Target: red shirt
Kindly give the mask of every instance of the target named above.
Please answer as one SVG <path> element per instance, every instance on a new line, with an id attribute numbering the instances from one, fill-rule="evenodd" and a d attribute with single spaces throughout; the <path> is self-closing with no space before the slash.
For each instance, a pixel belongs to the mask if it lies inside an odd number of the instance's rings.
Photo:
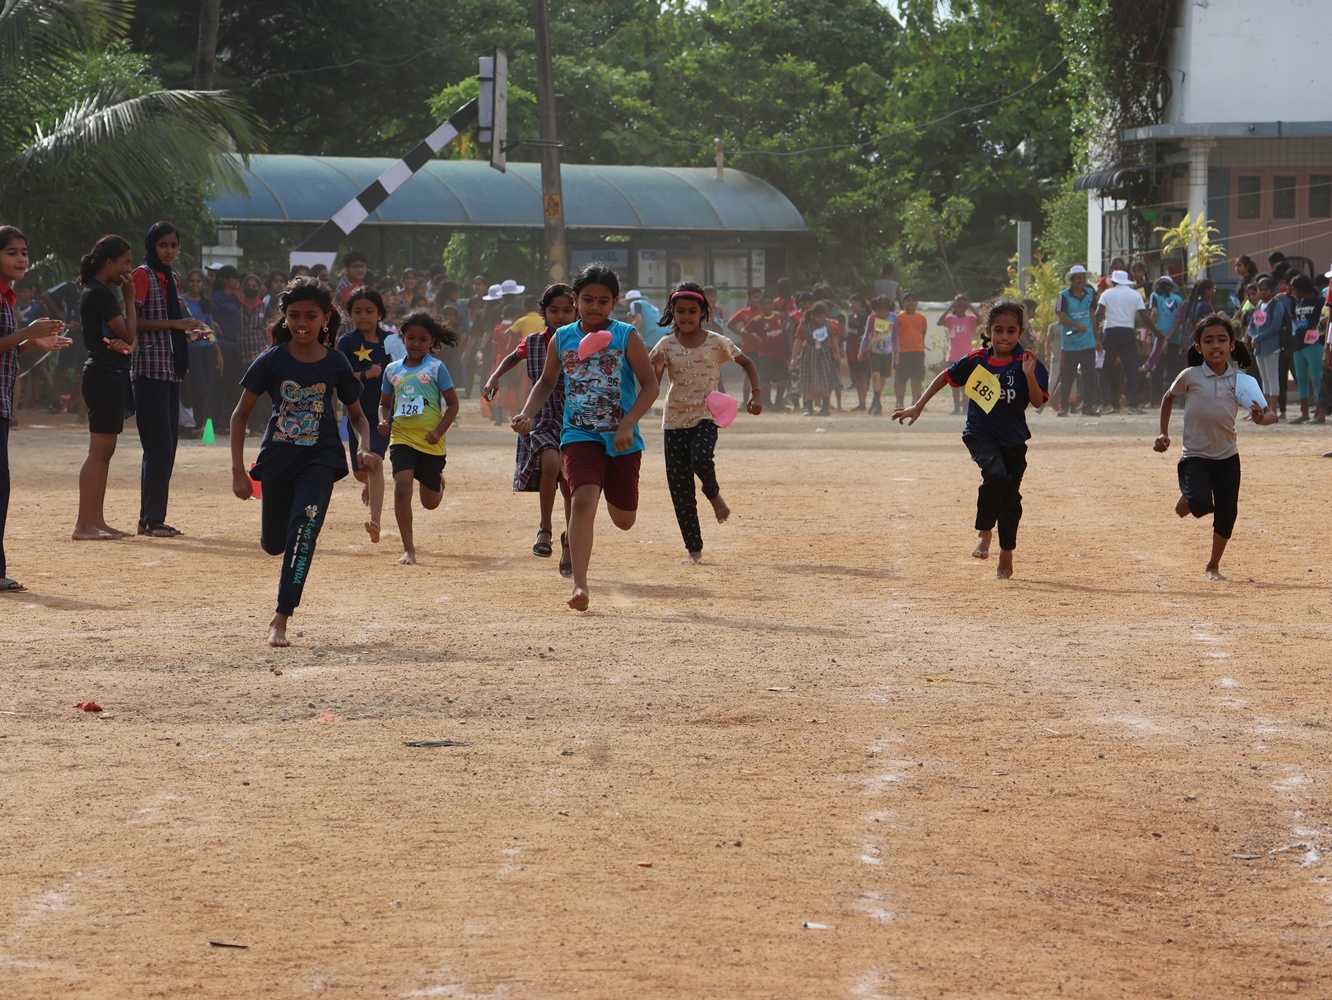
<path id="1" fill-rule="evenodd" d="M 786 320 L 780 313 L 775 312 L 767 316 L 757 312 L 744 325 L 744 332 L 758 343 L 757 356 L 785 360 L 787 356 L 784 333 Z"/>

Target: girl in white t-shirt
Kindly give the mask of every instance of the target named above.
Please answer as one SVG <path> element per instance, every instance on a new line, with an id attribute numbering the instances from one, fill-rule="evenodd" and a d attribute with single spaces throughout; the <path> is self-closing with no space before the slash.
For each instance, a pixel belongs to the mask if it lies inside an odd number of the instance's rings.
<path id="1" fill-rule="evenodd" d="M 1184 417 L 1183 450 L 1177 473 L 1181 496 L 1174 507 L 1178 517 L 1214 515 L 1211 557 L 1205 569 L 1208 580 L 1223 580 L 1218 567 L 1236 521 L 1241 468 L 1233 419 L 1240 408 L 1248 408 L 1256 425 L 1276 424 L 1278 418 L 1255 379 L 1229 366 L 1232 356 L 1237 364 L 1247 368 L 1253 360 L 1246 345 L 1236 340 L 1234 328 L 1226 317 L 1214 313 L 1200 321 L 1194 331 L 1190 362 L 1162 397 L 1159 434 L 1153 449 L 1164 454 L 1170 446 L 1168 427 L 1175 396 L 1189 395 Z"/>
<path id="2" fill-rule="evenodd" d="M 672 329 L 653 346 L 649 356 L 659 381 L 663 372 L 670 372 L 670 385 L 663 416 L 665 463 L 670 494 L 687 552 L 686 562 L 699 563 L 702 557 L 702 542 L 695 488 L 697 475 L 720 523 L 727 521 L 730 511 L 721 495 L 714 468 L 714 452 L 718 434 L 718 420 L 728 424 L 735 411 L 734 401 L 716 391 L 721 370 L 732 359 L 746 372 L 752 391 L 746 408 L 752 415 L 761 413 L 762 392 L 756 366 L 731 339 L 705 329 L 711 308 L 701 286 L 685 281 L 672 294 L 659 323 Z"/>

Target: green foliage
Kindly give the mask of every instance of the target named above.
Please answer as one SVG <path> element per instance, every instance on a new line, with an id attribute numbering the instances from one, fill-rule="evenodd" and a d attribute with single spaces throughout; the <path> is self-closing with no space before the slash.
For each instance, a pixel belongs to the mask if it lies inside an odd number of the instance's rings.
<path id="1" fill-rule="evenodd" d="M 242 101 L 235 95 L 164 90 L 148 69 L 148 59 L 131 51 L 116 33 L 128 20 L 130 4 L 95 0 L 65 0 L 59 3 L 35 2 L 6 4 L 0 17 L 0 48 L 13 54 L 0 64 L 0 168 L 7 181 L 0 188 L 0 217 L 26 229 L 34 253 L 66 267 L 104 231 L 122 231 L 132 238 L 159 217 L 171 216 L 190 238 L 200 239 L 206 226 L 205 196 L 209 189 L 237 182 L 235 163 L 216 154 L 229 151 L 247 153 L 257 147 L 257 131 Z"/>
<path id="2" fill-rule="evenodd" d="M 1074 263 L 1086 264 L 1088 199 L 1086 193 L 1072 190 L 1070 179 L 1059 184 L 1042 205 L 1043 229 L 1039 244 L 1059 273 L 1063 275 Z"/>

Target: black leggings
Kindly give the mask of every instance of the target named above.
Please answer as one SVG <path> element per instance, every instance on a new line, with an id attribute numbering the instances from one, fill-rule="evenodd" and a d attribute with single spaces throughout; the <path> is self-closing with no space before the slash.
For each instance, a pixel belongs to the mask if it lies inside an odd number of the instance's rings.
<path id="1" fill-rule="evenodd" d="M 981 471 L 983 479 L 978 491 L 975 527 L 977 531 L 990 531 L 997 525 L 1001 550 L 1013 551 L 1016 547 L 1016 534 L 1022 514 L 1020 487 L 1027 465 L 1025 443 L 1014 447 L 1002 447 L 989 438 L 972 434 L 963 434 L 963 440 Z"/>
<path id="2" fill-rule="evenodd" d="M 713 421 L 705 420 L 692 427 L 680 429 L 667 429 L 664 433 L 664 445 L 666 470 L 670 494 L 683 539 L 688 551 L 692 553 L 700 552 L 703 547 L 694 480 L 695 476 L 701 480 L 704 496 L 711 500 L 721 492 L 715 476 L 714 452 L 719 430 Z"/>
<path id="3" fill-rule="evenodd" d="M 1236 519 L 1241 473 L 1239 454 L 1218 460 L 1195 457 L 1181 459 L 1178 465 L 1178 479 L 1181 492 L 1188 504 L 1190 513 L 1197 519 L 1209 513 L 1213 514 L 1213 531 L 1227 540 L 1231 537 Z"/>
<path id="4" fill-rule="evenodd" d="M 280 577 L 276 613 L 291 616 L 299 604 L 311 561 L 337 476 L 337 470 L 327 466 L 308 465 L 289 480 L 263 480 L 262 486 L 261 545 L 267 554 L 284 556 Z"/>
<path id="5" fill-rule="evenodd" d="M 141 523 L 162 523 L 166 519 L 170 486 L 177 450 L 179 431 L 180 383 L 142 377 L 134 379 L 133 386 L 138 432 L 143 451 L 141 467 L 141 504 L 139 518 Z"/>

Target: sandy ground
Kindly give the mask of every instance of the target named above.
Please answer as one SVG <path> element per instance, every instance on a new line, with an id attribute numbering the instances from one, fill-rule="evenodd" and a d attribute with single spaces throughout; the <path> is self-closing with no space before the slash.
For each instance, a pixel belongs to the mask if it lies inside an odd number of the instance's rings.
<path id="1" fill-rule="evenodd" d="M 1036 418 L 1016 579 L 1004 584 L 970 555 L 975 474 L 944 403 L 909 431 L 873 418 L 745 417 L 723 435 L 718 462 L 733 521 L 705 528 L 707 566 L 686 567 L 662 472 L 660 431 L 650 432 L 640 523 L 629 535 L 600 523 L 588 616 L 568 612 L 554 561 L 532 557 L 536 498 L 508 494 L 513 437 L 472 416 L 451 437 L 446 504 L 417 518 L 421 565 L 396 567 L 396 535 L 368 544 L 354 482 L 339 485 L 288 651 L 263 646 L 278 566 L 257 548 L 258 504 L 230 497 L 226 448 L 182 444 L 171 517 L 182 539 L 68 542 L 84 438 L 72 426 L 24 427 L 12 435 L 15 494 L 6 547 L 30 594 L 0 598 L 0 992 L 8 998 L 340 996 L 789 998 L 1330 996 L 1332 717 L 1325 492 L 1332 435 L 1322 428 L 1242 428 L 1245 486 L 1225 584 L 1203 580 L 1209 524 L 1175 519 L 1175 458 L 1152 454 L 1153 417 Z M 137 508 L 137 439 L 129 433 L 113 466 L 109 521 L 132 528 Z M 466 748 L 409 748 L 419 739 L 465 740 Z M 106 709 L 99 718 L 70 707 L 92 697 Z"/>

